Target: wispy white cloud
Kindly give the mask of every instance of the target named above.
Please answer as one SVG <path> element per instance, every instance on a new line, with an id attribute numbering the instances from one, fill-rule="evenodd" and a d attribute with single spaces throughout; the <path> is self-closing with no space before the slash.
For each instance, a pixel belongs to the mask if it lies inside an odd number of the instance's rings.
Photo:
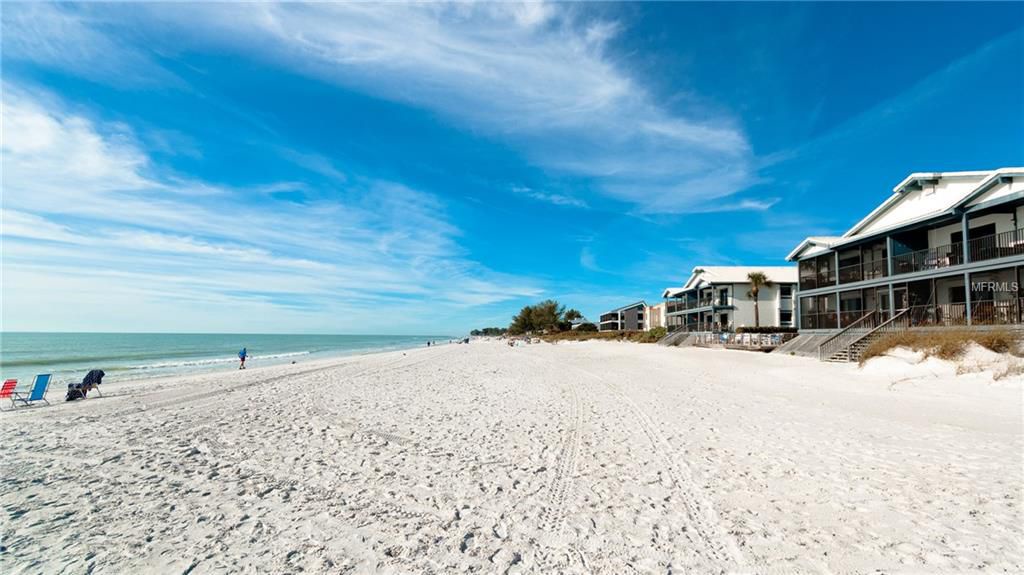
<path id="1" fill-rule="evenodd" d="M 31 60 L 79 76 L 98 81 L 115 82 L 121 86 L 149 87 L 172 84 L 182 86 L 178 78 L 159 65 L 147 49 L 135 46 L 127 38 L 110 36 L 107 31 L 116 27 L 117 19 L 102 11 L 87 10 L 73 4 L 37 3 L 20 3 L 16 5 L 5 5 L 3 17 L 0 21 L 4 43 L 4 59 L 18 59 Z M 119 28 L 118 34 L 132 33 L 130 29 Z"/>
<path id="2" fill-rule="evenodd" d="M 532 199 L 558 206 L 566 207 L 583 208 L 590 207 L 584 200 L 574 197 L 558 193 L 553 193 L 535 190 L 524 186 L 513 186 L 512 191 L 517 194 L 523 195 Z"/>
<path id="3" fill-rule="evenodd" d="M 87 28 L 62 42 L 90 45 L 88 53 L 112 42 L 107 33 L 130 37 L 124 28 L 143 28 L 155 49 L 178 50 L 185 46 L 231 50 L 378 97 L 432 110 L 450 122 L 514 145 L 532 164 L 557 174 L 588 178 L 598 193 L 653 213 L 678 213 L 701 209 L 758 183 L 756 162 L 743 129 L 733 117 L 669 107 L 631 75 L 614 53 L 614 41 L 623 24 L 607 18 L 590 16 L 579 5 L 532 3 L 433 4 L 364 3 L 282 4 L 205 4 L 184 9 L 155 3 L 124 10 L 103 7 L 35 12 L 32 20 L 70 21 Z M 4 30 L 24 44 L 43 42 L 33 27 Z M 733 201 L 731 209 L 758 209 L 758 205 Z M 138 57 L 120 64 L 143 69 Z M 32 49 L 17 50 L 16 57 L 33 57 Z M 118 52 L 142 53 L 131 46 Z M 103 25 L 85 26 L 95 20 Z"/>
<path id="4" fill-rule="evenodd" d="M 3 139 L 0 157 L 4 170 L 4 205 L 0 215 L 3 237 L 3 316 L 6 329 L 66 329 L 71 317 L 100 321 L 110 329 L 179 329 L 196 305 L 221 319 L 231 317 L 236 329 L 277 330 L 324 323 L 313 311 L 333 319 L 326 330 L 373 331 L 377 327 L 359 325 L 361 318 L 375 317 L 384 305 L 417 318 L 408 325 L 442 325 L 444 309 L 457 316 L 465 309 L 542 293 L 532 280 L 500 274 L 469 258 L 458 242 L 459 229 L 448 221 L 444 205 L 436 196 L 392 182 L 371 180 L 350 181 L 334 198 L 303 205 L 270 200 L 249 202 L 250 195 L 302 185 L 294 182 L 272 183 L 252 189 L 236 189 L 172 173 L 149 158 L 128 126 L 100 121 L 41 91 L 5 83 L 5 100 L 0 123 Z M 39 313 L 53 317 L 56 324 L 41 323 Z M 136 325 L 143 316 L 153 321 L 146 328 Z M 260 302 L 259 312 L 247 316 L 239 311 L 253 309 Z M 110 297 L 122 303 L 111 307 Z"/>

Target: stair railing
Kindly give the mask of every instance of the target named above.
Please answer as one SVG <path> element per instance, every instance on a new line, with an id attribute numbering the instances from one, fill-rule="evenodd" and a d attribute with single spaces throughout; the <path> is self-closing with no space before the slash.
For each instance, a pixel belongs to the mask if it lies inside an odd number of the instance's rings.
<path id="1" fill-rule="evenodd" d="M 853 362 L 854 358 L 849 354 L 855 345 L 864 340 L 877 334 L 882 335 L 893 333 L 899 333 L 907 330 L 910 326 L 910 308 L 904 308 L 893 315 L 893 317 L 848 344 L 847 348 L 849 360 Z"/>
<path id="2" fill-rule="evenodd" d="M 849 325 L 845 327 L 821 343 L 818 348 L 818 355 L 820 362 L 828 359 L 841 349 L 847 347 L 845 341 L 852 338 L 859 339 L 857 336 L 859 332 L 851 333 L 852 329 L 869 329 L 873 328 L 877 322 L 877 310 L 871 310 L 861 317 Z"/>

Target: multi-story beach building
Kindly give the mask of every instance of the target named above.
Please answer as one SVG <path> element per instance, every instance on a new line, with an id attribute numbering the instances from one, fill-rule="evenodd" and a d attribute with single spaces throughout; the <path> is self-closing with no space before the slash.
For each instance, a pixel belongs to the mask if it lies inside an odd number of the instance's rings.
<path id="1" fill-rule="evenodd" d="M 829 333 L 845 328 L 875 329 L 884 323 L 898 323 L 905 329 L 923 326 L 1024 325 L 1024 293 L 1020 292 L 1024 279 L 1024 168 L 1004 168 L 999 170 L 911 174 L 894 188 L 893 195 L 840 237 L 807 237 L 786 258 L 799 264 L 798 316 L 801 333 Z"/>
<path id="2" fill-rule="evenodd" d="M 666 326 L 670 332 L 682 330 L 691 332 L 704 331 L 732 331 L 739 327 L 749 327 L 757 325 L 767 327 L 794 327 L 794 294 L 797 281 L 797 270 L 790 266 L 699 266 L 694 268 L 689 278 L 682 287 L 666 289 L 663 293 L 666 303 Z M 751 294 L 751 283 L 748 277 L 753 272 L 762 272 L 772 283 L 759 289 L 755 317 L 755 301 Z"/>
<path id="3" fill-rule="evenodd" d="M 665 301 L 660 303 L 646 306 L 644 310 L 644 329 L 649 330 L 661 327 L 666 327 L 666 311 L 667 305 Z"/>
<path id="4" fill-rule="evenodd" d="M 645 323 L 644 319 L 646 304 L 643 300 L 638 302 L 603 313 L 600 317 L 599 331 L 618 331 L 622 330 L 631 331 L 640 331 L 645 329 Z"/>

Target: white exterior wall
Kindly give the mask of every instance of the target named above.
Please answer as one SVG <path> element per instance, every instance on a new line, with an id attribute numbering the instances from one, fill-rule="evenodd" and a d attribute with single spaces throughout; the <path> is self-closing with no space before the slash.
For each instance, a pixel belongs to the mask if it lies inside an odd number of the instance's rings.
<path id="1" fill-rule="evenodd" d="M 883 214 L 856 235 L 861 235 L 884 229 L 916 219 L 924 215 L 950 207 L 957 201 L 977 186 L 984 179 L 983 175 L 971 177 L 947 177 L 940 179 L 934 187 L 926 184 L 923 189 L 904 193 L 903 200 Z"/>
<path id="2" fill-rule="evenodd" d="M 661 303 L 653 306 L 648 306 L 645 308 L 644 321 L 644 328 L 649 331 L 654 328 L 661 327 L 667 327 L 666 314 L 666 303 Z"/>
<path id="3" fill-rule="evenodd" d="M 970 205 L 976 205 L 991 200 L 1006 196 L 1018 192 L 1024 191 L 1024 179 L 1019 178 L 1015 178 L 1012 182 L 999 184 L 972 201 Z"/>
<path id="4" fill-rule="evenodd" d="M 996 227 L 997 234 L 1014 230 L 1013 214 L 991 214 L 987 215 L 969 218 L 969 225 L 970 229 L 994 223 Z M 951 235 L 962 230 L 961 223 L 957 223 L 933 229 L 928 231 L 928 244 L 930 248 L 947 245 L 950 244 Z M 969 240 L 973 238 L 969 232 Z"/>
<path id="5" fill-rule="evenodd" d="M 733 284 L 729 286 L 730 292 L 730 302 L 736 309 L 729 311 L 731 324 L 733 329 L 741 327 L 755 327 L 754 303 L 753 298 L 747 296 L 751 284 Z M 759 323 L 760 327 L 780 327 L 779 312 L 781 304 L 780 289 L 778 283 L 771 286 L 761 288 L 758 298 Z M 793 299 L 788 299 L 786 303 L 787 309 L 794 309 Z"/>

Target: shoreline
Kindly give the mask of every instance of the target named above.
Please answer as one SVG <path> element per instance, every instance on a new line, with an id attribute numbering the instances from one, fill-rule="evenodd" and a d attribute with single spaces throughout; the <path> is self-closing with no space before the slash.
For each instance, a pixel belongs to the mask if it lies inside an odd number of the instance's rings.
<path id="1" fill-rule="evenodd" d="M 936 378 L 897 385 L 847 364 L 824 364 L 805 358 L 725 350 L 667 348 L 646 344 L 587 342 L 510 347 L 495 341 L 466 344 L 396 351 L 137 384 L 123 383 L 102 398 L 6 413 L 0 418 L 8 435 L 28 434 L 0 456 L 5 472 L 2 568 L 6 574 L 65 570 L 106 572 L 341 571 L 364 572 L 621 572 L 631 566 L 640 571 L 936 572 L 1014 571 L 1022 569 L 1022 384 L 1018 381 L 984 384 L 979 378 Z"/>
<path id="2" fill-rule="evenodd" d="M 93 358 L 79 352 L 62 355 L 52 352 L 35 352 L 27 350 L 25 341 L 13 345 L 8 340 L 4 346 L 5 361 L 2 366 L 4 379 L 13 378 L 30 383 L 36 373 L 52 373 L 55 381 L 78 382 L 88 370 L 99 369 L 105 371 L 104 385 L 128 382 L 139 382 L 168 377 L 182 377 L 228 372 L 238 367 L 239 359 L 229 352 L 222 355 L 202 355 L 201 349 L 168 349 L 166 353 L 159 353 L 161 343 L 166 346 L 169 342 L 148 342 L 152 347 L 144 347 L 147 342 L 132 345 L 131 350 L 114 348 L 110 351 L 103 351 L 103 342 L 93 344 L 89 351 L 100 354 Z M 257 342 L 272 345 L 269 351 L 251 353 L 247 359 L 247 368 L 276 366 L 325 360 L 376 353 L 410 350 L 424 345 L 423 336 L 325 336 L 329 338 L 353 338 L 349 341 L 332 342 L 340 347 L 328 349 L 316 349 L 322 342 L 297 342 L 284 340 L 277 342 Z M 141 334 L 144 336 L 173 337 L 235 337 L 231 334 Z M 61 333 L 27 334 L 27 335 L 59 338 L 89 336 L 95 334 Z M 265 337 L 303 338 L 320 336 L 260 336 Z M 134 334 L 97 334 L 118 338 Z M 45 342 L 39 341 L 31 345 L 45 347 Z M 224 347 L 221 340 L 215 347 Z M 342 347 L 346 343 L 356 347 Z M 374 338 L 383 340 L 374 344 Z"/>

